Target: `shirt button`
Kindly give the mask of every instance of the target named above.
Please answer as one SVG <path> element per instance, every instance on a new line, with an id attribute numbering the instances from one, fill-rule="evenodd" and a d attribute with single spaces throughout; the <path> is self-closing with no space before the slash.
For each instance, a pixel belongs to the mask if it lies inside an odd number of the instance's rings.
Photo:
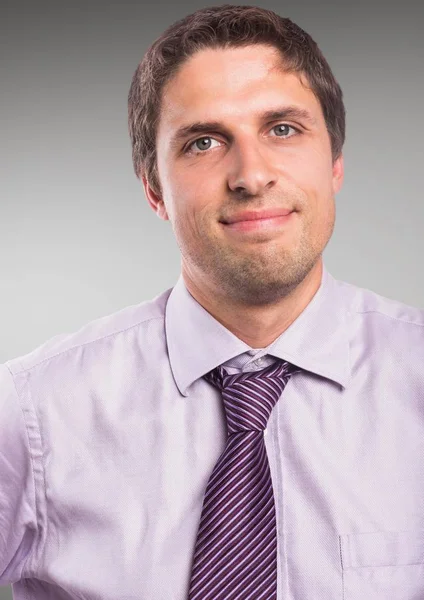
<path id="1" fill-rule="evenodd" d="M 259 358 L 254 361 L 257 366 L 261 366 L 263 363 L 263 358 Z"/>

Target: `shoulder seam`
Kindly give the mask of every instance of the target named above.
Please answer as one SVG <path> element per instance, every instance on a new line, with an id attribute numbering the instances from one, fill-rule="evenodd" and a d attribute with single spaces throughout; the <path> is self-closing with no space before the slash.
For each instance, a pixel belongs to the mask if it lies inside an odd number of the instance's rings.
<path id="1" fill-rule="evenodd" d="M 371 309 L 369 310 L 360 310 L 356 311 L 358 315 L 359 314 L 375 313 L 393 320 L 399 321 L 399 322 L 411 324 L 419 326 L 424 327 L 424 323 L 420 323 L 415 321 L 410 321 L 410 320 L 398 318 L 383 312 L 377 310 L 373 310 Z M 420 310 L 422 309 L 417 309 Z"/>
<path id="2" fill-rule="evenodd" d="M 23 367 L 21 362 L 18 363 L 21 364 L 22 368 L 21 370 L 15 373 L 17 375 L 21 373 L 29 371 L 38 366 L 49 360 L 61 355 L 76 348 L 82 347 L 118 334 L 128 330 L 141 324 L 142 323 L 150 321 L 157 319 L 163 319 L 164 315 L 156 317 L 151 317 L 133 324 L 128 327 L 94 339 L 71 347 L 61 351 L 56 354 L 46 357 L 39 362 L 30 366 L 31 367 L 25 368 Z"/>

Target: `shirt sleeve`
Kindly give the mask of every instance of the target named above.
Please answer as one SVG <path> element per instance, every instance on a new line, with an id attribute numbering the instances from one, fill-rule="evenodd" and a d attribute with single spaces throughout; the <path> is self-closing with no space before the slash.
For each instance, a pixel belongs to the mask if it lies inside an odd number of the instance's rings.
<path id="1" fill-rule="evenodd" d="M 22 578 L 22 570 L 29 555 L 33 548 L 36 537 L 37 529 L 35 498 L 35 489 L 30 447 L 24 412 L 21 407 L 12 374 L 6 364 L 0 364 L 0 585 L 6 585 L 17 581 Z"/>

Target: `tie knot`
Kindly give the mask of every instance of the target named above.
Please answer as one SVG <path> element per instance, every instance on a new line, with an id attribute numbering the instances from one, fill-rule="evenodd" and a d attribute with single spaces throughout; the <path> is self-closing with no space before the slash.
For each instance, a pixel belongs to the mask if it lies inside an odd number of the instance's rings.
<path id="1" fill-rule="evenodd" d="M 220 365 L 205 375 L 205 379 L 221 390 L 225 409 L 229 434 L 241 431 L 262 431 L 266 428 L 268 420 L 272 410 L 283 391 L 291 375 L 301 370 L 287 361 L 277 361 L 271 365 L 259 371 L 240 373 L 232 375 L 228 374 L 224 367 Z"/>

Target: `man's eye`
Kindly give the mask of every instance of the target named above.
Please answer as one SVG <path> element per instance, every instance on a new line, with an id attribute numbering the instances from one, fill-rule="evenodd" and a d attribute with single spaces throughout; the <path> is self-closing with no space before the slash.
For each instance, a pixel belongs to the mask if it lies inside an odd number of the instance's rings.
<path id="1" fill-rule="evenodd" d="M 287 131 L 287 129 L 291 129 L 297 132 L 299 132 L 300 131 L 296 128 L 287 124 L 283 123 L 282 123 L 273 127 L 272 129 L 282 128 L 286 130 L 284 131 Z M 287 137 L 289 136 L 279 135 L 277 133 L 277 137 Z"/>
<path id="2" fill-rule="evenodd" d="M 199 146 L 195 147 L 194 150 L 194 154 L 197 151 L 195 150 L 200 151 L 196 153 L 201 153 L 203 149 L 204 150 L 208 150 L 210 149 L 210 145 L 204 144 L 205 139 L 206 140 L 213 140 L 215 139 L 209 136 L 205 136 L 197 139 L 192 142 L 186 149 L 186 153 L 193 153 L 193 149 L 194 145 L 200 142 Z"/>
<path id="3" fill-rule="evenodd" d="M 198 138 L 188 145 L 185 151 L 186 154 L 198 154 L 211 148 L 210 143 L 211 139 L 217 141 L 214 137 L 208 136 L 202 136 L 204 137 Z M 290 129 L 298 133 L 300 133 L 298 129 L 285 123 L 281 123 L 272 127 L 271 130 L 279 128 L 284 130 L 282 135 L 278 134 L 275 137 L 287 138 L 292 136 L 284 135 L 284 131 L 290 130 Z M 195 148 L 195 144 L 197 145 Z"/>

